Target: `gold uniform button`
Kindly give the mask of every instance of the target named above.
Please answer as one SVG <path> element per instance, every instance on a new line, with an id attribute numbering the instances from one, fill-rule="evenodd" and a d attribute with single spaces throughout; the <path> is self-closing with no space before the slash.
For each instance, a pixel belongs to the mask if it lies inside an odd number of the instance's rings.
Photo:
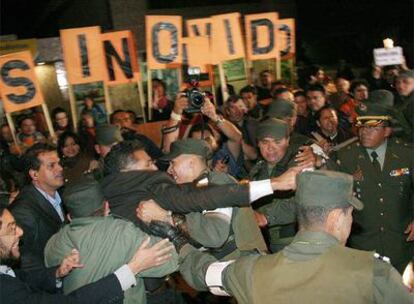
<path id="1" fill-rule="evenodd" d="M 384 227 L 380 227 L 380 231 L 383 232 L 384 231 Z"/>
<path id="2" fill-rule="evenodd" d="M 385 199 L 381 198 L 378 200 L 382 203 L 384 200 Z"/>
<path id="3" fill-rule="evenodd" d="M 382 212 L 379 214 L 382 216 L 384 216 L 384 213 Z"/>
<path id="4" fill-rule="evenodd" d="M 382 187 L 382 184 L 380 183 L 377 184 L 379 185 L 377 186 Z"/>

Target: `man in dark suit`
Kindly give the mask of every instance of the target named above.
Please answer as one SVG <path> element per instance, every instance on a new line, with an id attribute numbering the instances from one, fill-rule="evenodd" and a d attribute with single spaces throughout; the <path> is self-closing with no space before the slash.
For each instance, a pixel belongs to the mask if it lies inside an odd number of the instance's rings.
<path id="1" fill-rule="evenodd" d="M 368 250 L 374 250 L 381 254 L 389 257 L 393 266 L 402 273 L 405 267 L 412 258 L 414 253 L 414 161 L 413 157 L 414 153 L 412 146 L 392 137 L 391 113 L 393 102 L 392 92 L 384 90 L 372 91 L 368 100 L 357 111 L 358 115 L 357 120 L 359 127 L 359 141 L 338 152 L 337 159 L 339 170 L 354 175 L 354 188 L 357 198 L 363 201 L 365 206 L 364 210 L 356 212 L 354 218 L 355 226 L 349 240 L 349 246 L 357 249 Z"/>
<path id="2" fill-rule="evenodd" d="M 61 203 L 61 199 L 57 190 L 64 184 L 63 170 L 59 162 L 60 160 L 55 149 L 45 144 L 36 144 L 27 150 L 23 157 L 24 169 L 30 183 L 23 188 L 13 203 L 10 207 L 10 211 L 13 215 L 17 223 L 25 232 L 22 238 L 21 255 L 21 269 L 26 270 L 40 269 L 44 266 L 44 257 L 43 250 L 49 238 L 58 231 L 63 224 L 65 215 Z"/>
<path id="3" fill-rule="evenodd" d="M 139 272 L 159 264 L 160 250 L 156 245 L 149 247 L 141 245 L 136 252 L 129 263 L 122 266 L 113 273 L 93 283 L 86 285 L 67 295 L 59 293 L 58 283 L 56 273 L 59 278 L 67 275 L 73 268 L 84 267 L 80 262 L 80 255 L 78 251 L 74 250 L 64 259 L 59 267 L 47 269 L 43 268 L 39 270 L 29 271 L 14 270 L 5 264 L 6 260 L 11 262 L 20 258 L 19 242 L 23 234 L 22 229 L 17 225 L 13 216 L 6 208 L 0 206 L 0 303 L 12 303 L 16 304 L 37 303 L 50 304 L 59 303 L 94 303 L 98 304 L 107 303 L 123 303 L 124 293 L 122 292 L 137 284 L 135 277 Z"/>

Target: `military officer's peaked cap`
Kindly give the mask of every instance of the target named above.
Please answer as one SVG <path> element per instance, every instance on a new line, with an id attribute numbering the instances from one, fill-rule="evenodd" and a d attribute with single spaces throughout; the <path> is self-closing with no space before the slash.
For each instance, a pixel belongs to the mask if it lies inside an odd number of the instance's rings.
<path id="1" fill-rule="evenodd" d="M 373 126 L 377 125 L 382 122 L 390 122 L 392 119 L 392 115 L 391 115 L 394 103 L 394 99 L 393 95 L 390 91 L 386 90 L 377 90 L 370 92 L 369 97 L 367 101 L 362 103 L 356 108 L 357 115 L 357 126 Z"/>
<path id="2" fill-rule="evenodd" d="M 288 137 L 289 131 L 289 130 L 288 126 L 286 122 L 282 120 L 274 118 L 269 118 L 259 124 L 256 131 L 256 140 L 260 140 L 267 137 L 273 138 L 277 140 Z"/>
<path id="3" fill-rule="evenodd" d="M 306 171 L 298 175 L 297 180 L 297 188 L 295 198 L 297 203 L 303 206 L 309 207 L 342 208 L 352 206 L 358 210 L 363 210 L 363 203 L 353 195 L 353 178 L 351 175 L 334 171 L 324 170 L 318 170 L 316 171 Z"/>
<path id="4" fill-rule="evenodd" d="M 66 208 L 72 217 L 77 218 L 82 217 L 86 217 L 91 215 L 97 210 L 103 207 L 104 197 L 102 191 L 98 182 L 92 177 L 92 176 L 88 175 L 83 177 L 78 181 L 71 184 L 65 188 L 63 195 L 63 201 Z"/>
<path id="5" fill-rule="evenodd" d="M 172 160 L 183 154 L 198 155 L 206 159 L 209 159 L 212 153 L 210 148 L 206 141 L 198 139 L 188 138 L 187 139 L 177 140 L 171 144 L 170 153 L 162 157 L 161 156 L 161 160 L 168 161 Z"/>

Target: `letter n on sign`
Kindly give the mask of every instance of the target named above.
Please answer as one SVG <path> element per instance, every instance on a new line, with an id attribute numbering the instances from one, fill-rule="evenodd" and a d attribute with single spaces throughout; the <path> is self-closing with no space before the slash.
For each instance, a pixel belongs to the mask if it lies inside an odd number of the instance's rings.
<path id="1" fill-rule="evenodd" d="M 41 105 L 44 101 L 37 78 L 34 71 L 33 59 L 30 51 L 22 51 L 24 52 L 13 53 L 2 56 L 0 56 L 0 89 L 5 111 L 10 113 Z"/>
<path id="2" fill-rule="evenodd" d="M 106 62 L 107 78 L 107 84 L 111 85 L 118 84 L 127 83 L 132 81 L 137 82 L 140 78 L 139 69 L 137 57 L 137 53 L 134 39 L 131 31 L 116 31 L 118 32 L 113 32 L 101 34 L 104 50 Z"/>
<path id="3" fill-rule="evenodd" d="M 277 37 L 278 29 L 278 13 L 274 12 L 269 13 L 245 15 L 246 42 L 247 46 L 247 56 L 248 60 L 254 60 L 278 58 L 279 56 L 279 50 Z"/>
<path id="4" fill-rule="evenodd" d="M 60 33 L 64 59 L 66 70 L 67 70 L 68 80 L 70 84 L 80 84 L 100 81 L 104 81 L 106 76 L 105 63 L 102 44 L 100 27 L 96 26 L 92 27 L 86 27 L 61 30 Z"/>
<path id="5" fill-rule="evenodd" d="M 182 34 L 182 16 L 146 16 L 146 41 L 147 57 L 148 69 L 161 69 L 177 67 L 181 66 L 182 60 L 181 48 L 182 44 L 181 40 Z"/>

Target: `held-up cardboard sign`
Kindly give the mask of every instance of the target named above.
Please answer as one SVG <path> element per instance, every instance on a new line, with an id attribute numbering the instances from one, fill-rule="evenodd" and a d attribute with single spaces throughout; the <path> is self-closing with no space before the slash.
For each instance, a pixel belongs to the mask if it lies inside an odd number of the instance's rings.
<path id="1" fill-rule="evenodd" d="M 279 26 L 278 27 L 279 32 L 278 33 L 279 45 L 280 55 L 282 60 L 286 60 L 292 58 L 296 53 L 295 21 L 292 17 L 287 19 L 279 19 L 278 22 Z"/>
<path id="2" fill-rule="evenodd" d="M 396 47 L 392 48 L 381 48 L 375 49 L 373 50 L 375 63 L 378 66 L 396 65 L 403 64 L 404 59 L 403 55 L 403 51 L 401 47 Z"/>
<path id="3" fill-rule="evenodd" d="M 278 28 L 278 13 L 274 12 L 275 13 L 268 13 L 245 15 L 245 21 L 247 58 L 250 60 L 255 60 L 275 58 L 279 58 L 279 45 L 280 41 L 277 40 Z"/>
<path id="4" fill-rule="evenodd" d="M 240 22 L 240 13 L 229 13 L 231 14 L 216 15 L 212 17 L 212 34 L 211 39 L 212 63 L 217 64 L 224 61 L 241 58 L 245 56 L 243 39 Z"/>
<path id="5" fill-rule="evenodd" d="M 199 19 L 191 19 L 186 21 L 186 25 L 187 33 L 189 37 L 200 37 L 198 36 L 206 37 L 210 37 L 211 35 L 212 19 L 210 18 L 201 18 Z"/>
<path id="6" fill-rule="evenodd" d="M 87 27 L 61 30 L 60 33 L 64 60 L 69 83 L 73 85 L 107 80 L 106 79 L 105 62 L 103 49 L 101 41 L 101 33 L 99 25 L 92 27 Z"/>
<path id="7" fill-rule="evenodd" d="M 8 113 L 24 110 L 29 108 L 41 105 L 44 103 L 43 97 L 34 69 L 33 59 L 30 51 L 24 51 L 1 56 L 0 57 L 0 89 L 5 111 Z"/>
<path id="8" fill-rule="evenodd" d="M 107 74 L 107 85 L 113 85 L 127 83 L 133 81 L 135 82 L 140 80 L 139 65 L 138 65 L 136 45 L 131 31 L 116 31 L 118 32 L 113 32 L 101 34 L 101 37 L 103 45 L 106 62 Z"/>
<path id="9" fill-rule="evenodd" d="M 164 69 L 170 67 L 179 67 L 182 62 L 182 53 L 181 49 L 182 41 L 182 16 L 146 16 L 146 37 L 147 59 L 148 69 Z"/>

